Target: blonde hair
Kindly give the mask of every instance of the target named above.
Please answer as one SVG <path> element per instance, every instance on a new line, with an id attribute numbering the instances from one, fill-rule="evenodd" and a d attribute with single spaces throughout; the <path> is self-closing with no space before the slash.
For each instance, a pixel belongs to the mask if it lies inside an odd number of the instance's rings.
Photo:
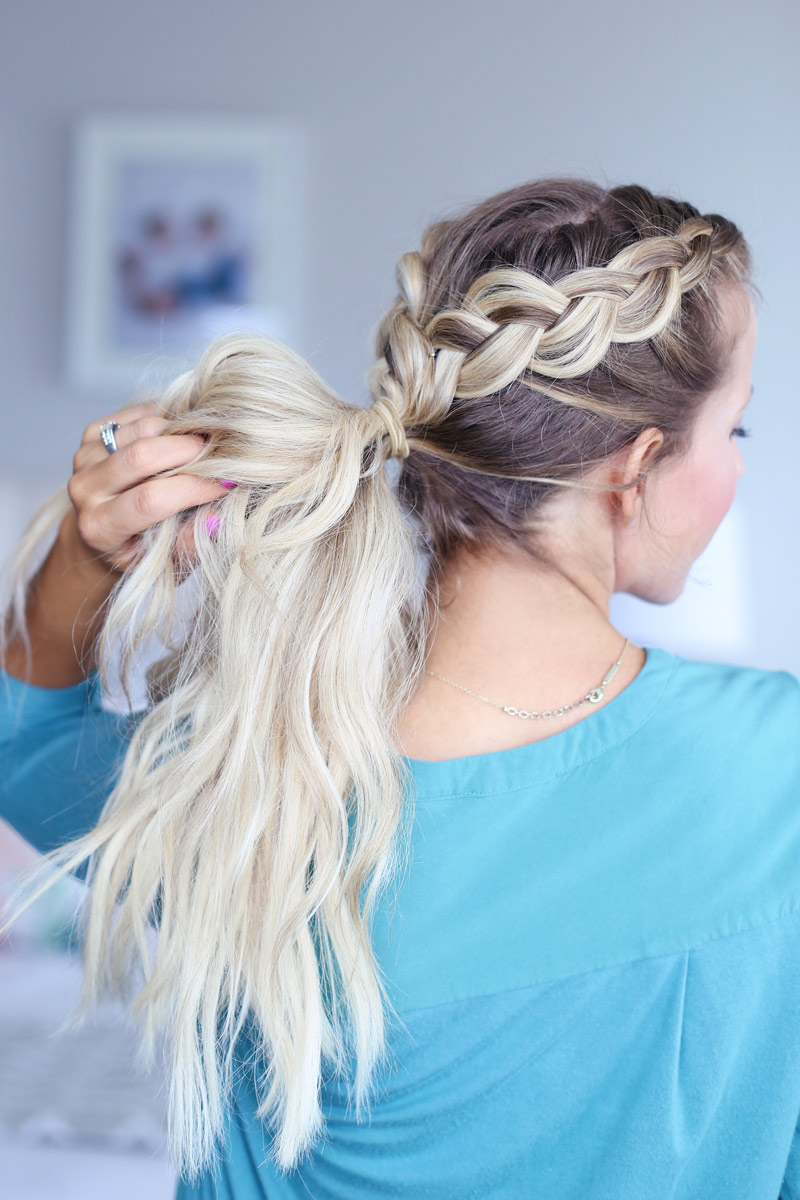
<path id="1" fill-rule="evenodd" d="M 301 357 L 280 343 L 244 334 L 220 338 L 159 399 L 171 433 L 201 433 L 208 443 L 195 460 L 170 472 L 236 479 L 237 490 L 192 512 L 197 556 L 193 604 L 177 637 L 174 554 L 181 514 L 146 529 L 138 556 L 113 587 L 98 648 L 98 670 L 107 688 L 115 654 L 125 686 L 146 637 L 157 633 L 168 652 L 146 672 L 150 707 L 137 722 L 115 784 L 94 829 L 46 856 L 62 875 L 87 863 L 83 1008 L 107 989 L 128 998 L 142 1025 L 145 1057 L 167 1033 L 170 1146 L 181 1175 L 191 1179 L 213 1162 L 230 1094 L 235 1045 L 247 1021 L 268 1088 L 259 1103 L 258 1117 L 275 1120 L 274 1161 L 288 1172 L 324 1130 L 319 1095 L 324 1060 L 345 1073 L 353 1055 L 356 1119 L 363 1119 L 377 1066 L 384 1060 L 389 999 L 369 938 L 374 907 L 402 884 L 413 820 L 413 779 L 394 741 L 395 722 L 421 680 L 438 568 L 456 544 L 519 543 L 536 556 L 535 520 L 545 498 L 558 486 L 587 487 L 583 473 L 653 423 L 666 432 L 662 457 L 679 452 L 703 397 L 723 377 L 730 345 L 718 315 L 720 287 L 748 281 L 749 252 L 735 225 L 637 187 L 605 190 L 578 179 L 543 179 L 506 192 L 426 231 L 420 249 L 398 262 L 399 297 L 377 329 L 377 361 L 368 376 L 373 407 L 355 407 L 336 396 Z M 62 488 L 37 511 L 9 564 L 0 653 L 15 632 L 25 638 L 25 597 L 46 537 L 70 506 Z M 14 917 L 58 876 L 36 875 Z M 224 515 L 213 539 L 204 528 L 210 506 Z M 383 466 L 388 451 L 401 457 L 395 486 Z"/>

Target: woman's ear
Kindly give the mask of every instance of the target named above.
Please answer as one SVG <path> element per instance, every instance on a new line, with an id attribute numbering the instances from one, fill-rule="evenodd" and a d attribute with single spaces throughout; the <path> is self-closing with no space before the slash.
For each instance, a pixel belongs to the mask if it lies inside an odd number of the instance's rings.
<path id="1" fill-rule="evenodd" d="M 638 518 L 641 500 L 646 482 L 646 471 L 664 441 L 663 432 L 656 427 L 650 427 L 640 433 L 634 442 L 620 453 L 612 464 L 608 481 L 619 488 L 608 493 L 612 516 L 626 527 L 633 525 Z"/>

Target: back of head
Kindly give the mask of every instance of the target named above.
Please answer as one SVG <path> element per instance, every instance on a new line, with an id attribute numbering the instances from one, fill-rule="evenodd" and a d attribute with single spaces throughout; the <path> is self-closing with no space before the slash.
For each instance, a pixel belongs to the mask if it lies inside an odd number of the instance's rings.
<path id="1" fill-rule="evenodd" d="M 731 345 L 720 311 L 723 291 L 747 283 L 750 254 L 732 222 L 636 186 L 605 189 L 577 179 L 542 179 L 504 192 L 426 230 L 420 249 L 399 260 L 399 297 L 379 326 L 369 409 L 342 401 L 288 346 L 244 334 L 218 339 L 160 398 L 172 432 L 202 434 L 208 445 L 196 460 L 173 471 L 236 480 L 240 486 L 218 503 L 222 521 L 214 538 L 205 529 L 206 506 L 185 515 L 195 523 L 194 608 L 177 639 L 171 629 L 176 584 L 173 562 L 182 517 L 177 514 L 144 531 L 141 551 L 113 591 L 100 647 L 101 676 L 108 680 L 112 651 L 121 650 L 124 677 L 147 633 L 159 632 L 171 649 L 148 671 L 151 705 L 136 730 L 98 826 L 50 857 L 73 869 L 89 858 L 85 957 L 89 995 L 99 990 L 107 969 L 123 993 L 142 968 L 136 1003 L 149 1039 L 165 1028 L 170 1045 L 172 1150 L 179 1168 L 189 1179 L 211 1161 L 231 1083 L 233 1045 L 247 1022 L 268 1085 L 259 1115 L 276 1117 L 275 1160 L 289 1170 L 322 1131 L 319 1087 L 323 1058 L 344 1069 L 353 1051 L 357 1116 L 384 1048 L 386 996 L 368 936 L 373 903 L 404 865 L 413 797 L 407 765 L 392 740 L 395 718 L 423 674 L 428 615 L 418 587 L 420 549 L 432 556 L 431 575 L 456 545 L 517 544 L 536 555 L 536 516 L 555 489 L 585 485 L 584 474 L 652 425 L 665 433 L 660 458 L 682 452 L 702 399 L 723 380 Z M 37 513 L 11 569 L 16 625 L 24 624 L 21 598 L 36 561 L 34 544 L 70 503 L 64 488 Z M 383 467 L 387 453 L 402 458 L 395 487 Z M 147 918 L 157 924 L 158 952 L 151 960 Z"/>
<path id="2" fill-rule="evenodd" d="M 634 185 L 605 189 L 577 178 L 545 178 L 505 191 L 427 229 L 419 251 L 405 254 L 398 265 L 400 297 L 378 328 L 378 360 L 369 381 L 374 398 L 386 394 L 401 411 L 413 453 L 403 462 L 399 494 L 419 523 L 435 567 L 457 546 L 515 545 L 537 557 L 535 532 L 542 503 L 559 487 L 578 486 L 587 471 L 605 461 L 651 425 L 663 431 L 664 441 L 650 468 L 687 451 L 692 424 L 706 396 L 723 382 L 730 357 L 730 333 L 722 317 L 722 298 L 728 289 L 750 285 L 751 256 L 740 230 L 728 219 Z"/>

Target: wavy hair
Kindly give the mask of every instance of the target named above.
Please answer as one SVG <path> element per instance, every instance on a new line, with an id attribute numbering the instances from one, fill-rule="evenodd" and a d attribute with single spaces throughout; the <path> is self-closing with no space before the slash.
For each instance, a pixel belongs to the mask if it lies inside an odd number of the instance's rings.
<path id="1" fill-rule="evenodd" d="M 279 342 L 244 334 L 220 338 L 158 398 L 170 433 L 201 434 L 207 444 L 194 460 L 169 472 L 237 480 L 239 487 L 221 500 L 169 517 L 144 531 L 138 555 L 113 587 L 97 648 L 98 671 L 107 688 L 115 653 L 125 688 L 145 637 L 160 636 L 166 652 L 146 673 L 149 705 L 135 726 L 116 781 L 94 829 L 50 853 L 7 925 L 63 872 L 85 870 L 83 1009 L 107 990 L 126 998 L 141 1022 L 146 1057 L 166 1034 L 170 1149 L 182 1176 L 192 1179 L 213 1161 L 231 1088 L 235 1045 L 247 1024 L 260 1063 L 260 1119 L 276 1121 L 271 1153 L 280 1170 L 291 1170 L 324 1130 L 319 1094 L 324 1064 L 352 1074 L 357 1120 L 367 1111 L 375 1070 L 386 1054 L 387 990 L 369 938 L 376 903 L 395 894 L 407 869 L 414 780 L 393 738 L 397 718 L 421 681 L 441 565 L 456 546 L 515 545 L 542 559 L 536 533 L 546 519 L 546 499 L 560 487 L 595 488 L 585 475 L 653 425 L 665 433 L 655 463 L 685 451 L 702 400 L 724 380 L 731 352 L 730 332 L 720 314 L 724 290 L 750 284 L 751 253 L 739 229 L 727 219 L 635 185 L 607 189 L 577 178 L 545 178 L 503 192 L 426 229 L 419 250 L 404 254 L 397 266 L 398 297 L 377 328 L 376 360 L 368 376 L 372 407 L 353 405 L 336 396 L 300 356 Z M 0 639 L 2 660 L 9 635 L 26 638 L 25 599 L 47 538 L 71 504 L 62 488 L 37 510 L 9 563 Z M 171 561 L 182 519 L 194 522 L 196 557 L 182 583 Z M 215 537 L 204 526 L 210 509 L 224 514 Z M 389 454 L 401 458 L 395 481 L 383 467 Z M 176 600 L 191 591 L 181 627 Z"/>

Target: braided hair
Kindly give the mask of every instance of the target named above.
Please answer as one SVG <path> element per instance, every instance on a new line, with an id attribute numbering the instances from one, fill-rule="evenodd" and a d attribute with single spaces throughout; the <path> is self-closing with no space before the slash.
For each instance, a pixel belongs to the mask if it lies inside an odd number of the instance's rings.
<path id="1" fill-rule="evenodd" d="M 426 230 L 420 250 L 404 254 L 396 267 L 400 295 L 377 329 L 377 360 L 368 379 L 373 400 L 387 396 L 402 418 L 411 452 L 399 475 L 399 494 L 416 518 L 436 558 L 441 560 L 459 544 L 513 543 L 538 558 L 531 523 L 536 512 L 557 487 L 595 488 L 585 475 L 652 425 L 663 431 L 664 441 L 645 474 L 669 457 L 687 452 L 692 424 L 706 396 L 722 382 L 730 355 L 729 333 L 721 317 L 721 293 L 725 287 L 752 286 L 750 250 L 736 225 L 718 214 L 703 215 L 692 206 L 632 184 L 607 190 L 581 179 L 545 178 L 506 191 Z"/>

